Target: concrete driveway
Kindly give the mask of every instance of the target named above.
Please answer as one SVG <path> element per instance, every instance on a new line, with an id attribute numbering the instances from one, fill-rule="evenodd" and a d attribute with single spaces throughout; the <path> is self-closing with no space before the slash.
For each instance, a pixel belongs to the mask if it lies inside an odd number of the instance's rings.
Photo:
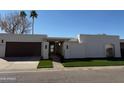
<path id="1" fill-rule="evenodd" d="M 30 70 L 30 69 L 32 70 L 35 69 L 33 70 L 37 69 L 37 64 L 38 66 L 39 61 L 8 61 L 4 59 L 0 58 L 0 70 Z"/>

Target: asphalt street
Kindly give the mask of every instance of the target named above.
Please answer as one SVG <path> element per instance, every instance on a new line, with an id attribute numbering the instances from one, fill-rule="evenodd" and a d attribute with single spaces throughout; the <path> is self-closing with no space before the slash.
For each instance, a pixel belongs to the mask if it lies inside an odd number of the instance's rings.
<path id="1" fill-rule="evenodd" d="M 97 70 L 77 70 L 61 71 L 41 71 L 25 72 L 12 72 L 0 73 L 0 82 L 3 83 L 124 83 L 124 69 L 99 69 Z"/>

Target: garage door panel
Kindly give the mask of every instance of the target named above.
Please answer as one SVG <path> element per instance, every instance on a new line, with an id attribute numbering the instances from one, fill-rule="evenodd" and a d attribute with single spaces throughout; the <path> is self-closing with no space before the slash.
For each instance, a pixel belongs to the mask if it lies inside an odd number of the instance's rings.
<path id="1" fill-rule="evenodd" d="M 36 56 L 41 56 L 41 43 L 39 42 L 7 42 L 6 45 L 6 57 L 21 57 Z"/>

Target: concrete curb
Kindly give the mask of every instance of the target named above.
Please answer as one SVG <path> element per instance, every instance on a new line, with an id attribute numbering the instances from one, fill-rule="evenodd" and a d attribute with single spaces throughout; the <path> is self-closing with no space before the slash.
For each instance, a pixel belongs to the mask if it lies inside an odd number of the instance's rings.
<path id="1" fill-rule="evenodd" d="M 21 70 L 23 69 L 17 69 L 9 70 L 5 69 L 7 70 L 2 69 L 4 70 L 0 70 L 0 73 L 15 73 L 28 72 L 46 72 L 59 71 L 70 71 L 83 70 L 81 71 L 90 70 L 101 70 L 105 69 L 103 70 L 116 69 L 124 69 L 124 66 L 103 66 L 105 67 L 101 66 L 103 67 L 68 67 L 67 69 L 67 67 L 60 69 L 49 68 L 35 69 L 25 69 Z"/>

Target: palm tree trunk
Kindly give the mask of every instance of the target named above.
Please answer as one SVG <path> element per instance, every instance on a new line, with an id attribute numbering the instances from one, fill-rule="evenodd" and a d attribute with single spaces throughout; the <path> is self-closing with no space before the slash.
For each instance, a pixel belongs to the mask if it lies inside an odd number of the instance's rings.
<path id="1" fill-rule="evenodd" d="M 34 34 L 34 18 L 33 16 L 32 28 L 32 34 Z"/>

